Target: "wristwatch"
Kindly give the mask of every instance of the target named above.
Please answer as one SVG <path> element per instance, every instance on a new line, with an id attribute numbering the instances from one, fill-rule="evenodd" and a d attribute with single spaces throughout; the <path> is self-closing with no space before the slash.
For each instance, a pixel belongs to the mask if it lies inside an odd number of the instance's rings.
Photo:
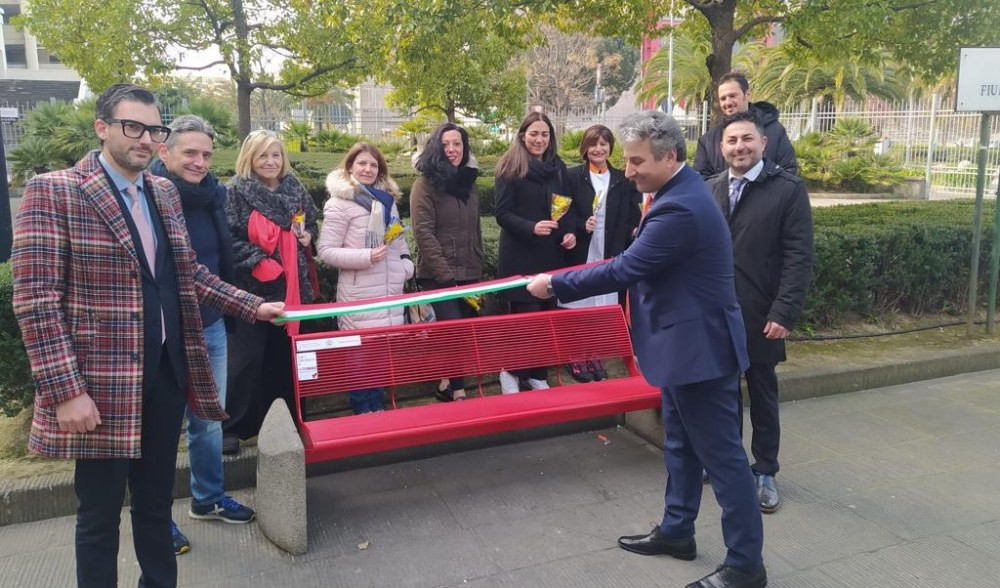
<path id="1" fill-rule="evenodd" d="M 551 277 L 550 279 L 546 286 L 546 291 L 548 295 L 553 297 L 555 296 L 552 284 Z"/>

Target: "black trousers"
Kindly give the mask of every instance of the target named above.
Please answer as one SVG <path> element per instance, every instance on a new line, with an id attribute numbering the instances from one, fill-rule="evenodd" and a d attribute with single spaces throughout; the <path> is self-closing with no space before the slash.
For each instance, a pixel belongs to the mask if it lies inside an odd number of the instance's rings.
<path id="1" fill-rule="evenodd" d="M 468 304 L 461 300 L 457 299 L 431 303 L 435 314 L 435 320 L 439 321 L 469 318 L 476 316 L 474 311 Z M 421 290 L 428 290 L 445 287 L 430 279 L 422 279 L 418 282 Z M 449 378 L 452 388 L 457 390 L 465 388 L 465 379 L 461 376 L 455 376 Z M 464 286 L 476 282 L 471 280 L 457 282 L 457 286 Z"/>
<path id="2" fill-rule="evenodd" d="M 263 321 L 252 324 L 239 321 L 235 331 L 228 336 L 228 366 L 226 410 L 230 417 L 223 425 L 223 433 L 227 436 L 236 436 L 245 440 L 257 435 L 273 400 L 283 397 L 294 417 L 295 413 L 291 359 L 291 345 L 287 332 L 284 328 Z"/>
<path id="3" fill-rule="evenodd" d="M 752 466 L 753 472 L 774 476 L 779 470 L 778 456 L 780 437 L 780 429 L 777 379 L 775 369 L 777 364 L 752 363 L 745 373 L 747 388 L 750 404 L 750 417 L 752 430 L 751 449 L 755 462 Z"/>
<path id="4" fill-rule="evenodd" d="M 558 308 L 557 301 L 554 297 L 546 300 L 541 300 L 534 302 L 520 302 L 510 301 L 510 313 L 515 314 L 553 310 Z M 513 370 L 510 372 L 519 378 L 528 378 L 542 380 L 547 380 L 548 371 L 548 367 L 540 367 L 523 370 Z"/>
<path id="5" fill-rule="evenodd" d="M 174 588 L 177 582 L 177 567 L 172 542 L 170 523 L 175 467 L 180 430 L 187 396 L 177 383 L 167 355 L 164 350 L 159 370 L 152 382 L 143 384 L 141 459 L 81 459 L 76 461 L 74 487 L 78 502 L 75 542 L 76 552 L 77 583 L 80 588 L 113 588 L 117 586 L 120 517 L 127 486 L 131 499 L 131 515 L 134 547 L 142 574 L 138 584 L 139 588 Z"/>

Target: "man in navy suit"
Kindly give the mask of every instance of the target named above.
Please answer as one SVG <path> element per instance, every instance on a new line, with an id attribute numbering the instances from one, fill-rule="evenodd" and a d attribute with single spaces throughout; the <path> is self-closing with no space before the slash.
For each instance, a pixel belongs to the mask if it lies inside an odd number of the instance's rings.
<path id="1" fill-rule="evenodd" d="M 538 274 L 527 288 L 537 298 L 555 297 L 564 302 L 629 288 L 632 305 L 632 335 L 641 371 L 650 384 L 661 388 L 665 435 L 664 456 L 668 476 L 663 521 L 647 535 L 621 537 L 618 544 L 625 550 L 646 555 L 664 554 L 687 561 L 696 558 L 695 525 L 702 494 L 702 467 L 707 472 L 722 510 L 722 524 L 727 553 L 723 566 L 686 588 L 762 588 L 768 584 L 762 558 L 763 533 L 754 480 L 740 438 L 739 374 L 748 367 L 745 330 L 734 287 L 732 247 L 728 226 L 700 175 L 685 164 L 686 146 L 680 127 L 671 117 L 659 111 L 644 111 L 626 118 L 620 130 L 624 145 L 627 178 L 634 181 L 639 191 L 656 195 L 640 226 L 634 243 L 618 256 L 601 265 L 554 275 Z"/>

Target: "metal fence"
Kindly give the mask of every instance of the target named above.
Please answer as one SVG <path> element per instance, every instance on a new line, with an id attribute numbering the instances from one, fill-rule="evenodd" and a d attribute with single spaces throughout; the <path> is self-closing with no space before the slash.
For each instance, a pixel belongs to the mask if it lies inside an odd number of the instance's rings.
<path id="1" fill-rule="evenodd" d="M 905 168 L 922 173 L 931 196 L 975 195 L 981 114 L 955 112 L 953 98 L 943 102 L 936 94 L 928 98 L 892 103 L 871 99 L 862 104 L 849 101 L 838 111 L 823 109 L 819 101 L 813 100 L 810 108 L 782 112 L 780 119 L 793 141 L 805 133 L 828 131 L 841 118 L 858 118 L 867 122 L 879 137 L 875 151 L 890 156 Z M 988 193 L 995 194 L 1000 166 L 1000 117 L 993 117 L 987 154 Z"/>
<path id="2" fill-rule="evenodd" d="M 936 95 L 924 100 L 889 103 L 875 99 L 862 103 L 847 101 L 838 111 L 826 108 L 815 99 L 809 107 L 782 111 L 780 119 L 793 141 L 806 133 L 828 131 L 841 118 L 859 118 L 867 122 L 879 137 L 876 150 L 893 158 L 906 168 L 925 178 L 929 194 L 938 197 L 973 195 L 975 190 L 980 119 L 980 114 L 955 112 L 952 100 L 942 101 Z M 409 119 L 403 114 L 373 104 L 353 109 L 340 105 L 327 105 L 272 108 L 265 115 L 254 118 L 253 127 L 281 130 L 291 121 L 309 121 L 315 129 L 332 128 L 377 140 L 403 137 L 398 128 Z M 587 109 L 554 116 L 557 128 L 568 130 L 582 129 L 598 122 L 613 129 L 618 127 L 627 113 Z M 995 194 L 1000 167 L 1000 117 L 993 117 L 987 161 L 990 194 Z M 21 122 L 32 105 L 0 102 L 0 107 L 17 107 L 19 120 L 1 120 L 5 146 L 9 152 L 23 139 L 24 129 Z M 696 140 L 707 128 L 709 120 L 708 104 L 704 103 L 677 118 L 689 140 Z M 167 123 L 177 115 L 169 109 L 164 109 L 163 118 Z M 509 134 L 511 129 L 501 128 Z"/>

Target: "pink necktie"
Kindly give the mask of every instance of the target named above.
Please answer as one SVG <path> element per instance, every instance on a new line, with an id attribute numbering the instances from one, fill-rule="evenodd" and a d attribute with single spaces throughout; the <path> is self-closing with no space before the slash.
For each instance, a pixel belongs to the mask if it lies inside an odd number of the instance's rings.
<path id="1" fill-rule="evenodd" d="M 156 259 L 154 235 L 139 200 L 139 194 L 134 184 L 130 184 L 126 187 L 126 191 L 131 201 L 130 211 L 140 239 L 145 257 L 151 273 L 155 278 L 155 267 Z M 165 320 L 161 307 L 161 343 L 165 341 Z"/>

